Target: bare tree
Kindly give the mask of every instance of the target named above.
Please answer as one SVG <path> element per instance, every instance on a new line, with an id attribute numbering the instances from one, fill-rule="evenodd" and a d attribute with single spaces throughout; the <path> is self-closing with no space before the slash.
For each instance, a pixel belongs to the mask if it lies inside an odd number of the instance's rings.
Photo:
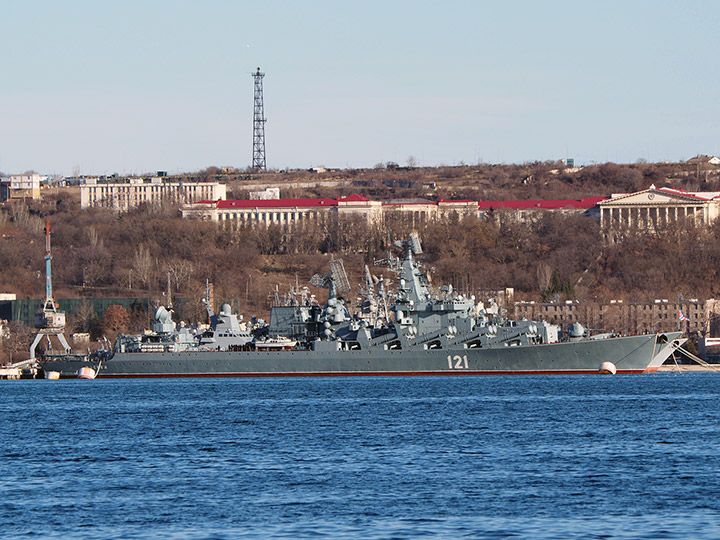
<path id="1" fill-rule="evenodd" d="M 148 249 L 141 244 L 137 249 L 134 260 L 134 270 L 136 271 L 138 278 L 142 283 L 144 288 L 147 288 L 149 282 L 152 276 L 153 270 L 153 259 Z"/>
<path id="2" fill-rule="evenodd" d="M 2 347 L 7 356 L 10 363 L 23 360 L 29 358 L 29 348 L 32 340 L 33 334 L 31 329 L 16 321 L 12 321 L 8 323 L 8 335 L 2 341 Z"/>
<path id="3" fill-rule="evenodd" d="M 545 292 L 549 289 L 551 284 L 553 272 L 551 267 L 545 262 L 538 262 L 536 273 L 537 277 L 538 288 L 541 293 Z"/>
<path id="4" fill-rule="evenodd" d="M 166 270 L 174 284 L 176 292 L 180 290 L 180 285 L 190 278 L 194 270 L 193 263 L 187 260 L 178 258 L 168 261 L 166 265 Z"/>
<path id="5" fill-rule="evenodd" d="M 97 247 L 98 245 L 102 246 L 102 241 L 99 236 L 96 226 L 92 226 L 87 229 L 88 236 L 88 240 L 91 247 Z"/>
<path id="6" fill-rule="evenodd" d="M 77 330 L 84 332 L 89 332 L 90 328 L 92 322 L 97 316 L 93 307 L 90 303 L 85 300 L 83 300 L 79 305 L 75 313 L 75 316 L 77 320 Z"/>

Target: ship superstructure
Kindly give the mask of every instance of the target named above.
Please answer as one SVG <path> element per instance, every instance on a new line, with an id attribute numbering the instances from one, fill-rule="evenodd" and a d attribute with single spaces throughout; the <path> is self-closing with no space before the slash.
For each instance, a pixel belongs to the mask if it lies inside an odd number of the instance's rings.
<path id="1" fill-rule="evenodd" d="M 211 327 L 199 336 L 199 347 L 214 350 L 231 350 L 241 348 L 253 341 L 253 335 L 248 329 L 245 323 L 241 322 L 244 316 L 232 313 L 231 306 L 226 303 L 222 305 L 219 313 L 215 314 L 210 301 L 209 286 L 208 284 L 208 293 L 203 301 L 206 308 Z"/>

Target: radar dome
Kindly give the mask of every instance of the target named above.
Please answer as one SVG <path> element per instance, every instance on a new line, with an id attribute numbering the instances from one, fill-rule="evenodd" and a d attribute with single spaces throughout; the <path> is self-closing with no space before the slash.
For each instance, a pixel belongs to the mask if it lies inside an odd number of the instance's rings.
<path id="1" fill-rule="evenodd" d="M 224 315 L 230 315 L 231 313 L 231 306 L 228 304 L 226 303 L 221 306 L 221 314 Z"/>
<path id="2" fill-rule="evenodd" d="M 171 315 L 168 311 L 164 306 L 159 306 L 154 313 L 154 318 L 159 322 L 164 324 L 171 322 Z"/>
<path id="3" fill-rule="evenodd" d="M 582 337 L 585 333 L 585 328 L 579 323 L 575 321 L 568 329 L 568 333 L 570 337 L 574 338 L 578 338 Z"/>

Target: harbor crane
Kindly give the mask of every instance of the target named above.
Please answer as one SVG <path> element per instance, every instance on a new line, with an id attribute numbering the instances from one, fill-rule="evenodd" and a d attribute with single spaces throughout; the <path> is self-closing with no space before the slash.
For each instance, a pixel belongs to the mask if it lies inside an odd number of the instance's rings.
<path id="1" fill-rule="evenodd" d="M 45 228 L 46 244 L 45 262 L 46 272 L 46 278 L 45 297 L 42 309 L 35 314 L 35 326 L 38 330 L 34 340 L 30 348 L 30 361 L 35 362 L 35 350 L 41 339 L 45 336 L 50 344 L 50 336 L 56 336 L 64 348 L 64 353 L 67 354 L 71 351 L 64 334 L 66 322 L 65 313 L 58 310 L 58 305 L 55 301 L 52 288 L 52 280 L 51 263 L 52 259 L 50 238 L 51 234 L 50 222 L 48 221 Z"/>

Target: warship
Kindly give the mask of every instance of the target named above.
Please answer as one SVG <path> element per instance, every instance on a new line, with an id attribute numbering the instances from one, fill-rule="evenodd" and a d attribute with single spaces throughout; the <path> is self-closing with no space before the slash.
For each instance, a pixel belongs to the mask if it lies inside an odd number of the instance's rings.
<path id="1" fill-rule="evenodd" d="M 415 258 L 423 252 L 417 235 L 411 235 L 407 241 L 393 243 L 403 252 L 402 258 L 390 254 L 383 262 L 397 275 L 398 286 L 391 292 L 382 278 L 376 280 L 367 269 L 358 313 L 351 314 L 343 296 L 351 289 L 341 259 L 333 259 L 329 273 L 313 275 L 312 285 L 329 288 L 327 301 L 321 306 L 308 294 L 292 294 L 287 302 L 272 307 L 269 324 L 249 329 L 241 326 L 226 304 L 217 317 L 206 302 L 211 320 L 211 330 L 193 335 L 187 327 L 176 328 L 167 309 L 157 308 L 152 331 L 143 335 L 120 335 L 113 347 L 85 357 L 55 356 L 39 361 L 42 368 L 66 378 L 90 371 L 100 378 L 152 377 L 333 376 L 398 375 L 563 374 L 656 372 L 682 333 L 674 332 L 628 336 L 605 334 L 592 336 L 578 323 L 573 323 L 564 337 L 559 326 L 543 321 L 509 320 L 495 303 L 486 307 L 474 297 L 455 293 L 450 285 L 433 292 L 427 270 Z"/>

